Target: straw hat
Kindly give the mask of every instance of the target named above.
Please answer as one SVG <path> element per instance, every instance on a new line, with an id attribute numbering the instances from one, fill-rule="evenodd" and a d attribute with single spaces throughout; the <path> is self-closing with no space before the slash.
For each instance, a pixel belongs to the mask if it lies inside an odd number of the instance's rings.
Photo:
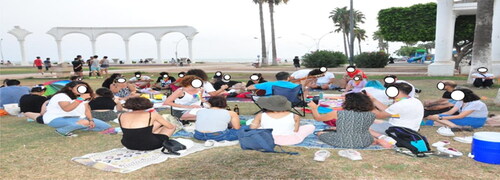
<path id="1" fill-rule="evenodd" d="M 272 111 L 290 111 L 291 109 L 291 104 L 284 96 L 278 95 L 274 95 L 272 96 L 259 98 L 256 102 L 262 109 L 264 109 Z"/>

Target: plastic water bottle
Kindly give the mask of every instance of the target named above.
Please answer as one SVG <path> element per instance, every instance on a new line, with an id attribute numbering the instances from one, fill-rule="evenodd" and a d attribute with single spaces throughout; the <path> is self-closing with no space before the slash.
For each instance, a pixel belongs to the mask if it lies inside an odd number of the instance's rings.
<path id="1" fill-rule="evenodd" d="M 322 100 L 323 98 L 323 92 L 320 92 L 319 95 L 319 99 Z"/>

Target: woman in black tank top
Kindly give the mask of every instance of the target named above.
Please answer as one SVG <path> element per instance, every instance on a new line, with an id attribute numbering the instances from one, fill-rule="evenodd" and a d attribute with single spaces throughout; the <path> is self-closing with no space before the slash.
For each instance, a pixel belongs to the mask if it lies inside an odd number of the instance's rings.
<path id="1" fill-rule="evenodd" d="M 156 112 L 149 112 L 145 111 L 154 105 L 147 99 L 139 97 L 135 97 L 127 100 L 124 107 L 134 111 L 121 114 L 118 119 L 123 132 L 122 143 L 126 148 L 134 150 L 153 150 L 162 147 L 162 143 L 172 135 L 176 127 L 163 118 L 161 115 Z"/>

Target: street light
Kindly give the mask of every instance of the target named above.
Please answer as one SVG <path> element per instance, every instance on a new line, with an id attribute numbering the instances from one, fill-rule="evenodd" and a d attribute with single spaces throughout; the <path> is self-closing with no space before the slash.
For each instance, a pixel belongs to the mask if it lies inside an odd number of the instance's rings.
<path id="1" fill-rule="evenodd" d="M 319 51 L 319 47 L 321 39 L 325 37 L 325 36 L 334 32 L 335 31 L 331 31 L 329 32 L 328 32 L 323 35 L 319 38 L 315 38 L 311 36 L 304 33 L 300 33 L 303 35 L 310 38 L 315 42 L 317 51 Z"/>
<path id="2" fill-rule="evenodd" d="M 3 38 L 1 38 L 0 41 L 0 50 L 1 60 L 4 61 L 3 50 L 2 46 Z"/>
<path id="3" fill-rule="evenodd" d="M 183 37 L 183 38 L 177 41 L 176 46 L 175 55 L 177 61 L 178 58 L 178 46 L 181 41 L 187 38 L 185 37 Z"/>
<path id="4" fill-rule="evenodd" d="M 320 37 L 317 42 L 317 51 L 319 51 L 319 49 L 320 45 L 319 47 L 321 39 L 325 37 L 325 36 L 334 32 L 335 31 L 331 31 L 327 33 Z"/>
<path id="5" fill-rule="evenodd" d="M 266 53 L 267 57 L 270 57 L 269 52 L 269 48 L 271 45 L 272 41 L 271 41 L 267 44 L 266 49 Z M 278 37 L 274 38 L 276 39 L 280 39 L 283 37 L 280 36 Z M 258 39 L 257 40 L 261 38 L 255 37 L 254 38 L 254 39 Z"/>

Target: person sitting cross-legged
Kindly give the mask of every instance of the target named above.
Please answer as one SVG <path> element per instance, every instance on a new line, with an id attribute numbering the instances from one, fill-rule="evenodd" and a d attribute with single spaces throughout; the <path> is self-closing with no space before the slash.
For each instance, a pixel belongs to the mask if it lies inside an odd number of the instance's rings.
<path id="1" fill-rule="evenodd" d="M 239 117 L 235 112 L 226 110 L 227 103 L 225 97 L 221 96 L 211 96 L 207 103 L 211 104 L 209 109 L 202 109 L 197 111 L 196 118 L 194 138 L 200 140 L 210 140 L 221 141 L 225 140 L 232 141 L 238 139 L 237 134 L 237 130 L 240 129 L 240 121 Z M 228 124 L 230 124 L 232 128 L 228 130 Z"/>
<path id="2" fill-rule="evenodd" d="M 283 72 L 278 72 L 275 76 L 277 81 L 271 81 L 257 84 L 251 85 L 246 88 L 249 90 L 254 90 L 258 89 L 261 90 L 265 90 L 265 95 L 267 96 L 272 95 L 272 88 L 273 86 L 277 86 L 287 88 L 294 88 L 298 86 L 299 85 L 291 82 L 289 82 L 290 78 L 290 74 L 287 72 L 281 71 Z"/>
<path id="3" fill-rule="evenodd" d="M 446 112 L 452 109 L 453 108 L 456 101 L 451 98 L 451 94 L 455 89 L 458 85 L 453 81 L 440 81 L 442 82 L 444 86 L 443 90 L 445 90 L 445 91 L 440 99 L 436 100 L 432 100 L 424 101 L 424 107 L 425 111 L 424 112 L 424 118 L 429 116 L 430 115 L 438 114 Z"/>
<path id="4" fill-rule="evenodd" d="M 479 96 L 469 89 L 461 88 L 455 90 L 460 91 L 464 93 L 464 97 L 463 100 L 457 101 L 452 109 L 442 114 L 436 115 L 432 115 L 427 117 L 426 125 L 449 126 L 447 127 L 468 130 L 472 128 L 478 128 L 482 127 L 485 123 L 488 116 L 488 109 L 485 103 L 481 101 Z M 457 115 L 452 115 L 456 112 L 460 113 Z"/>
<path id="5" fill-rule="evenodd" d="M 372 111 L 374 110 L 374 104 L 367 95 L 360 93 L 350 93 L 345 95 L 345 100 L 342 106 L 343 107 L 343 111 L 333 111 L 326 114 L 320 115 L 317 109 L 319 106 L 312 101 L 307 105 L 311 108 L 314 119 L 318 121 L 331 121 L 332 119 L 336 119 L 336 131 L 325 131 L 318 133 L 318 138 L 322 141 L 333 146 L 343 148 L 363 148 L 367 147 L 373 143 L 374 139 L 369 132 L 369 128 L 375 120 L 375 115 Z"/>
<path id="6" fill-rule="evenodd" d="M 21 110 L 21 111 L 28 119 L 28 121 L 32 121 L 35 120 L 41 115 L 42 109 L 43 104 L 47 101 L 47 97 L 43 96 L 43 93 L 44 95 L 46 88 L 42 85 L 37 85 L 32 88 L 30 94 L 24 95 L 20 98 L 19 102 L 19 106 Z"/>
<path id="7" fill-rule="evenodd" d="M 291 103 L 284 96 L 276 95 L 271 96 L 259 98 L 256 102 L 263 110 L 263 112 L 256 115 L 250 126 L 251 129 L 263 128 L 264 129 L 273 129 L 272 133 L 275 143 L 279 145 L 292 145 L 300 143 L 309 135 L 313 133 L 315 128 L 313 124 L 304 125 L 300 126 L 300 117 L 297 115 L 290 112 L 291 108 Z"/>
<path id="8" fill-rule="evenodd" d="M 478 68 L 478 72 L 471 75 L 472 77 L 473 79 L 474 77 L 473 86 L 474 86 L 478 88 L 491 88 L 493 84 L 493 81 L 495 78 L 494 74 L 490 73 L 488 73 L 485 71 L 479 71 L 482 68 Z"/>
<path id="9" fill-rule="evenodd" d="M 138 97 L 133 97 L 128 99 L 124 105 L 124 107 L 132 111 L 121 114 L 118 118 L 120 126 L 123 132 L 123 136 L 121 142 L 126 148 L 134 150 L 153 150 L 162 147 L 163 142 L 169 139 L 175 131 L 176 126 L 172 124 L 155 111 L 151 112 L 145 110 L 152 108 L 153 106 L 149 99 Z"/>

